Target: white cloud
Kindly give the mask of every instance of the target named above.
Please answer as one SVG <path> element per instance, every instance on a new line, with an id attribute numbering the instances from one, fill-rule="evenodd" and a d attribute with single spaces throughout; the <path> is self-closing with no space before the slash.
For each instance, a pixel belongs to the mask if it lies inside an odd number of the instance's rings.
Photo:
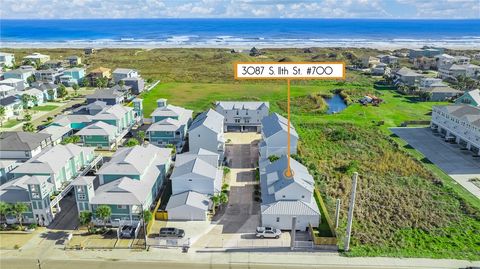
<path id="1" fill-rule="evenodd" d="M 450 18 L 480 18 L 480 0 L 296 0 L 204 0 L 200 1 L 190 0 L 73 0 L 69 1 L 61 0 L 1 0 L 0 18 L 120 18 L 211 17 L 221 17 L 228 18 L 243 17 L 316 18 Z"/>

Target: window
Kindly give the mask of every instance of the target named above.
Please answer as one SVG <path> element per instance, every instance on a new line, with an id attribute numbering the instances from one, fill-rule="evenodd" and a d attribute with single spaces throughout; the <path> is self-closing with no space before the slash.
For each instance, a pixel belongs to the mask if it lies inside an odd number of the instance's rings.
<path id="1" fill-rule="evenodd" d="M 117 208 L 120 209 L 125 209 L 128 207 L 125 205 L 117 205 Z"/>
<path id="2" fill-rule="evenodd" d="M 193 179 L 189 179 L 187 180 L 191 182 L 192 180 Z"/>
<path id="3" fill-rule="evenodd" d="M 86 195 L 83 193 L 79 193 L 78 195 L 78 199 L 81 200 L 85 200 L 86 199 Z"/>
<path id="4" fill-rule="evenodd" d="M 276 222 L 279 222 L 280 220 L 280 218 L 278 216 L 276 219 Z"/>
<path id="5" fill-rule="evenodd" d="M 285 198 L 287 196 L 283 195 L 282 194 L 282 198 Z"/>
<path id="6" fill-rule="evenodd" d="M 305 198 L 304 194 L 303 196 L 302 194 L 302 198 Z"/>

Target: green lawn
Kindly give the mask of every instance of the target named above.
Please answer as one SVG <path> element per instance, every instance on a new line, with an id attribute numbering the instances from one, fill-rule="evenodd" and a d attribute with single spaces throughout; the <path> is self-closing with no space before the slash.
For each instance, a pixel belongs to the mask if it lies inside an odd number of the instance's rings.
<path id="1" fill-rule="evenodd" d="M 35 106 L 31 108 L 32 110 L 39 111 L 50 111 L 55 109 L 59 107 L 55 105 L 42 105 L 40 106 Z"/>
<path id="2" fill-rule="evenodd" d="M 15 119 L 11 119 L 6 122 L 2 124 L 1 128 L 9 128 L 13 127 L 22 122 L 23 121 L 20 121 Z"/>

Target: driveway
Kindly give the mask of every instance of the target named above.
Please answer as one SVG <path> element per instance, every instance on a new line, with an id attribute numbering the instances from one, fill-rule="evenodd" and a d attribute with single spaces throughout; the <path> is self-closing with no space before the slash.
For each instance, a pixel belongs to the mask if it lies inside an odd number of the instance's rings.
<path id="1" fill-rule="evenodd" d="M 423 154 L 427 158 L 470 192 L 477 197 L 480 198 L 480 189 L 468 180 L 475 178 L 480 178 L 480 161 L 478 158 L 474 158 L 472 152 L 465 150 L 461 150 L 459 145 L 447 143 L 439 136 L 434 135 L 429 128 L 391 128 L 391 131 L 397 135 Z"/>
<path id="2" fill-rule="evenodd" d="M 261 135 L 254 133 L 226 133 L 226 139 L 232 141 L 226 147 L 226 151 L 227 161 L 231 169 L 230 182 L 230 191 L 228 204 L 218 212 L 212 221 L 215 225 L 209 232 L 197 240 L 193 247 L 206 248 L 242 248 L 275 247 L 285 247 L 289 246 L 290 238 L 288 233 L 282 235 L 281 239 L 257 239 L 255 236 L 256 227 L 260 226 L 261 221 L 260 214 L 260 203 L 254 200 L 254 185 L 258 183 L 255 180 L 255 170 L 258 159 L 258 149 L 257 145 Z"/>

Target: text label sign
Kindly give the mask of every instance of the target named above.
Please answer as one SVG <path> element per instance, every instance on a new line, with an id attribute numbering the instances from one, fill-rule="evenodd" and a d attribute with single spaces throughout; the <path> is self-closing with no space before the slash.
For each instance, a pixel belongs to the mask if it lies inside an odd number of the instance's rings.
<path id="1" fill-rule="evenodd" d="M 303 79 L 345 79 L 345 63 L 341 62 L 290 62 L 286 63 L 270 62 L 240 62 L 234 64 L 234 73 L 235 79 Z"/>

